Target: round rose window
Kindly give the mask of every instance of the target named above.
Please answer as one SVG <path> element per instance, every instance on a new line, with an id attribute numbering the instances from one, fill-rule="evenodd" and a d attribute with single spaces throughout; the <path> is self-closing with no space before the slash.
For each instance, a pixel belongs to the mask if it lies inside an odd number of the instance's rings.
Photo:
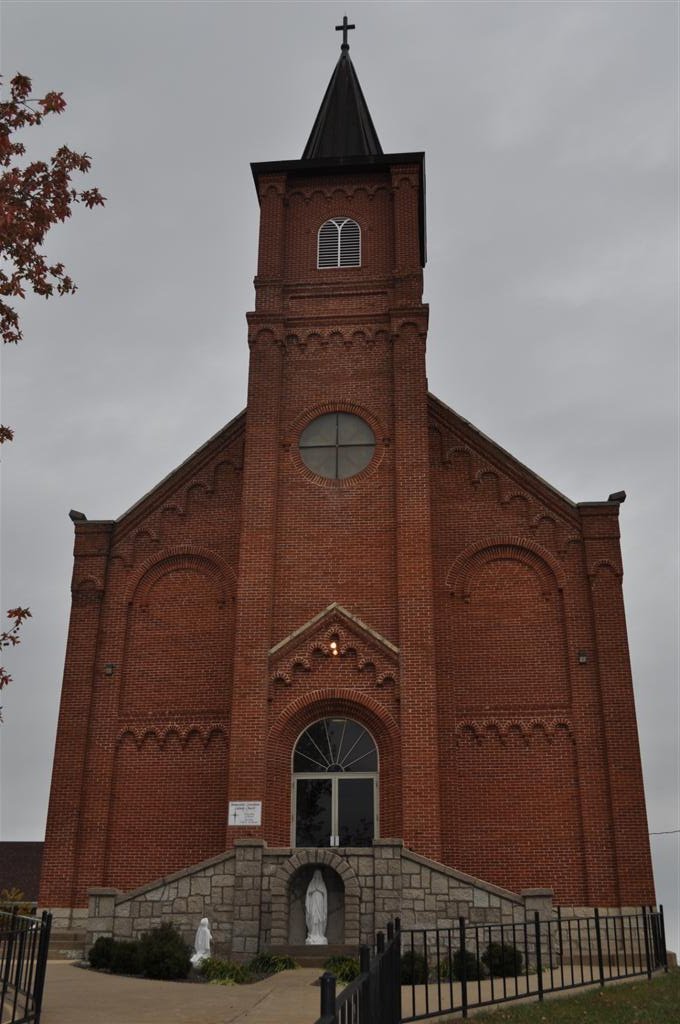
<path id="1" fill-rule="evenodd" d="M 344 479 L 354 476 L 366 468 L 372 459 L 375 448 L 375 436 L 370 426 L 361 418 L 352 414 L 340 412 L 319 416 L 310 423 L 301 434 L 299 442 L 299 450 L 303 463 L 313 472 L 328 479 Z"/>

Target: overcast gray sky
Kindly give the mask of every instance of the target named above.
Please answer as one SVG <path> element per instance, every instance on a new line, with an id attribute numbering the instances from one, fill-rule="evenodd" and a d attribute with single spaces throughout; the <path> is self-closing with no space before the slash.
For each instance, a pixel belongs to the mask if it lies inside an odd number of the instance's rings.
<path id="1" fill-rule="evenodd" d="M 678 364 L 678 5 L 674 3 L 569 3 L 354 3 L 345 10 L 356 26 L 351 51 L 384 151 L 427 151 L 428 252 L 426 299 L 431 303 L 428 368 L 431 391 L 574 500 L 600 500 L 625 487 L 629 497 L 621 512 L 626 602 L 651 831 L 678 829 Z M 16 441 L 4 452 L 2 608 L 28 604 L 34 614 L 10 663 L 16 681 L 3 695 L 1 836 L 5 839 L 43 838 L 69 607 L 73 506 L 93 518 L 115 518 L 238 412 L 245 403 L 247 363 L 245 311 L 252 308 L 259 212 L 248 162 L 299 157 L 337 57 L 343 5 L 322 3 L 20 2 L 2 3 L 2 67 L 8 77 L 18 70 L 33 77 L 36 92 L 63 90 L 69 109 L 28 136 L 31 155 L 47 155 L 64 142 L 93 156 L 92 180 L 109 199 L 104 211 L 78 212 L 50 236 L 49 253 L 65 262 L 80 286 L 76 297 L 24 303 L 24 343 L 3 354 L 3 421 L 16 429 Z M 671 945 L 678 948 L 678 835 L 652 837 L 658 894 L 672 916 Z"/>

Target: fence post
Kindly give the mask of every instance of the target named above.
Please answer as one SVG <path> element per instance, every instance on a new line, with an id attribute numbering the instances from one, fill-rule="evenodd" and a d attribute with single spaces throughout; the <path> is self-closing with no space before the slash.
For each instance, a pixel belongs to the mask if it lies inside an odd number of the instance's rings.
<path id="1" fill-rule="evenodd" d="M 459 919 L 459 941 L 461 953 L 461 1006 L 463 1019 L 468 1017 L 467 969 L 466 956 L 466 929 L 465 918 L 461 916 Z"/>
<path id="2" fill-rule="evenodd" d="M 644 906 L 640 908 L 643 916 L 643 926 L 645 946 L 645 951 L 647 966 L 647 976 L 650 981 L 652 976 L 651 955 L 649 933 L 648 908 Z"/>
<path id="3" fill-rule="evenodd" d="M 400 917 L 395 917 L 395 935 L 392 962 L 394 977 L 393 989 L 394 993 L 394 1017 L 393 1024 L 400 1024 L 402 1013 L 401 970 L 401 921 Z"/>
<path id="4" fill-rule="evenodd" d="M 320 1013 L 322 1020 L 328 1018 L 335 1022 L 336 998 L 336 978 L 331 972 L 325 972 L 320 978 L 321 998 Z"/>
<path id="5" fill-rule="evenodd" d="M 540 918 L 539 912 L 535 910 L 534 915 L 535 936 L 536 956 L 536 962 L 538 993 L 538 998 L 541 1003 L 544 997 L 543 984 L 542 961 L 541 939 Z"/>
<path id="6" fill-rule="evenodd" d="M 5 969 L 2 984 L 2 998 L 3 1002 L 9 986 L 9 978 L 11 971 L 11 966 L 13 955 L 13 949 L 16 932 L 16 924 L 17 912 L 16 907 L 13 907 L 10 918 L 8 943 L 5 952 Z"/>
<path id="7" fill-rule="evenodd" d="M 599 910 L 596 906 L 595 913 L 596 944 L 597 950 L 600 986 L 604 986 L 605 983 L 601 936 Z"/>
<path id="8" fill-rule="evenodd" d="M 34 985 L 35 1024 L 40 1024 L 44 986 L 52 920 L 52 914 L 43 910 L 41 917 L 41 928 L 38 946 L 38 960 Z"/>
<path id="9" fill-rule="evenodd" d="M 376 935 L 376 950 L 378 955 L 383 954 L 385 947 L 385 934 L 382 932 L 378 932 Z"/>
<path id="10" fill-rule="evenodd" d="M 668 961 L 666 943 L 664 914 L 663 905 L 659 904 L 659 921 L 660 933 L 661 947 L 662 961 L 665 973 L 668 973 Z"/>
<path id="11" fill-rule="evenodd" d="M 387 926 L 386 924 L 387 940 L 390 943 L 394 936 L 394 926 L 392 921 L 388 921 Z"/>

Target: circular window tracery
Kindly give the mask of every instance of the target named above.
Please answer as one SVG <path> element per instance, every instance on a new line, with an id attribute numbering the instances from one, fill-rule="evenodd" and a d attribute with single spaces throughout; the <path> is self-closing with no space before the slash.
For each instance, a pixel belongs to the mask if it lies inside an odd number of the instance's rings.
<path id="1" fill-rule="evenodd" d="M 299 439 L 299 452 L 304 465 L 313 472 L 327 479 L 340 480 L 354 476 L 366 468 L 371 461 L 375 450 L 375 435 L 368 423 L 359 416 L 344 412 L 333 412 L 316 417 L 303 431 Z"/>

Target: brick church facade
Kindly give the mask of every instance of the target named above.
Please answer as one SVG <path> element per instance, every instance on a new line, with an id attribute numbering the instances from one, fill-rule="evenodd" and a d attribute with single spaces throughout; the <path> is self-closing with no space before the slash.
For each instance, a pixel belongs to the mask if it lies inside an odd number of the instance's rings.
<path id="1" fill-rule="evenodd" d="M 247 314 L 250 366 L 247 408 L 117 521 L 91 521 L 76 514 L 72 606 L 40 892 L 43 907 L 84 908 L 92 886 L 129 890 L 230 850 L 238 839 L 262 839 L 269 848 L 364 849 L 379 837 L 397 837 L 415 854 L 513 891 L 548 885 L 558 903 L 617 906 L 655 902 L 622 592 L 618 499 L 574 504 L 428 392 L 425 363 L 428 308 L 422 301 L 425 236 L 424 154 L 383 153 L 345 43 L 302 159 L 252 165 L 261 211 L 254 312 Z"/>

